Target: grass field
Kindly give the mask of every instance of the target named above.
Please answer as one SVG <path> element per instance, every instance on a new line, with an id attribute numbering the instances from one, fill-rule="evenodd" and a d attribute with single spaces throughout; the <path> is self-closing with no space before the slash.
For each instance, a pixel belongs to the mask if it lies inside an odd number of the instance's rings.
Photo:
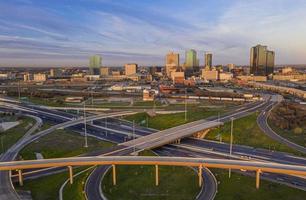
<path id="1" fill-rule="evenodd" d="M 98 150 L 112 146 L 113 144 L 109 142 L 101 141 L 91 137 L 88 137 L 88 148 L 84 148 L 84 137 L 76 133 L 72 133 L 66 130 L 58 130 L 53 133 L 47 135 L 32 143 L 24 148 L 20 153 L 23 159 L 27 160 L 30 159 L 36 159 L 35 152 L 39 152 L 46 158 L 50 158 L 67 157 L 79 155 L 84 153 L 93 151 Z"/>
<path id="2" fill-rule="evenodd" d="M 63 191 L 63 199 L 84 200 L 86 200 L 85 195 L 83 192 L 85 184 L 87 178 L 90 174 L 92 172 L 93 168 L 87 168 L 84 172 L 74 178 L 74 180 L 73 184 L 67 183 Z"/>
<path id="3" fill-rule="evenodd" d="M 102 188 L 103 192 L 109 200 L 161 200 L 165 199 L 170 200 L 179 200 L 194 199 L 199 192 L 197 174 L 190 168 L 186 167 L 164 166 L 159 166 L 159 186 L 155 186 L 155 166 L 117 166 L 116 170 L 117 172 L 117 185 L 113 187 L 112 180 L 112 171 L 109 169 L 102 182 Z M 146 152 L 142 155 L 152 156 L 151 152 Z"/>
<path id="4" fill-rule="evenodd" d="M 218 182 L 218 192 L 216 196 L 215 200 L 264 200 L 268 199 L 279 200 L 304 200 L 306 195 L 306 191 L 299 190 L 275 183 L 269 181 L 261 180 L 260 184 L 260 188 L 257 190 L 255 187 L 255 177 L 244 176 L 240 174 L 236 173 L 232 173 L 230 180 L 228 177 L 228 171 L 226 170 L 214 169 L 213 172 Z"/>
<path id="5" fill-rule="evenodd" d="M 53 200 L 58 199 L 59 193 L 58 193 L 61 186 L 69 177 L 68 171 L 64 172 L 53 175 L 42 177 L 37 179 L 24 181 L 24 186 L 20 187 L 21 186 L 17 185 L 14 187 L 18 190 L 24 190 L 31 191 L 31 194 L 33 198 L 33 200 Z M 76 173 L 86 168 L 83 168 L 85 167 L 81 168 L 74 168 L 74 173 Z M 78 191 L 81 193 L 82 190 Z"/>
<path id="6" fill-rule="evenodd" d="M 233 143 L 236 144 L 246 145 L 259 148 L 263 148 L 267 149 L 287 152 L 294 153 L 299 153 L 284 145 L 277 142 L 267 136 L 262 132 L 258 126 L 256 120 L 258 115 L 259 114 L 255 113 L 240 119 L 234 120 L 233 137 Z M 222 127 L 211 130 L 206 136 L 206 139 L 219 140 L 220 135 L 222 137 L 222 141 L 228 143 L 230 140 L 230 122 L 226 122 Z"/>
<path id="7" fill-rule="evenodd" d="M 269 119 L 268 118 L 268 123 L 271 128 L 278 134 L 287 139 L 290 141 L 291 141 L 302 146 L 306 147 L 306 132 L 304 131 L 301 133 L 294 133 L 294 131 L 292 130 L 288 130 L 282 129 L 274 125 L 272 121 Z"/>
<path id="8" fill-rule="evenodd" d="M 223 113 L 224 111 L 225 110 L 215 109 L 204 108 L 191 106 L 188 108 L 187 117 L 187 121 L 185 121 L 185 114 L 184 112 L 180 113 L 170 114 L 160 114 L 153 117 L 151 117 L 146 113 L 140 113 L 133 115 L 132 115 L 125 117 L 125 119 L 131 121 L 135 120 L 135 123 L 145 126 L 146 126 L 147 123 L 149 127 L 154 128 L 159 130 L 163 130 L 166 129 L 186 123 L 206 118 L 211 116 L 218 115 L 218 112 Z M 147 122 L 146 120 L 148 120 L 148 124 Z"/>
<path id="9" fill-rule="evenodd" d="M 68 130 L 59 130 L 55 132 L 43 137 L 39 140 L 29 145 L 24 149 L 20 153 L 23 159 L 36 159 L 35 152 L 39 152 L 43 154 L 44 158 L 66 157 L 79 155 L 87 152 L 91 152 L 97 150 L 101 150 L 109 147 L 113 145 L 112 143 L 98 140 L 92 137 L 88 137 L 88 148 L 83 148 L 84 142 L 84 138 L 76 133 L 73 133 Z M 32 194 L 34 200 L 53 200 L 58 198 L 58 192 L 60 187 L 68 177 L 68 172 L 67 172 L 57 174 L 39 178 L 38 179 L 25 181 L 23 187 L 18 187 L 18 189 L 23 190 L 30 190 Z M 86 173 L 76 178 L 73 185 L 68 184 L 65 190 L 64 195 L 74 195 L 74 199 L 84 199 L 82 192 L 82 185 L 86 177 Z M 74 168 L 74 174 L 80 171 L 85 169 L 83 166 L 78 168 Z"/>
<path id="10" fill-rule="evenodd" d="M 1 133 L 0 134 L 0 142 L 1 140 L 0 147 L 0 153 L 1 153 L 9 148 L 19 140 L 34 124 L 35 122 L 35 120 L 29 117 L 20 117 L 20 124 L 8 130 Z M 12 120 L 16 120 L 18 118 L 14 117 L 13 116 Z"/>

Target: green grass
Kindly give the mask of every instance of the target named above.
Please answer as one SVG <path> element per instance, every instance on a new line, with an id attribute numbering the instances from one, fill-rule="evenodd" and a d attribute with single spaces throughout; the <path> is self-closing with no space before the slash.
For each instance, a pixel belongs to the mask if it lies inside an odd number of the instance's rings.
<path id="1" fill-rule="evenodd" d="M 138 106 L 153 107 L 154 105 L 154 101 L 137 101 L 133 103 L 133 106 Z M 162 106 L 162 105 L 159 101 L 155 101 L 155 106 Z"/>
<path id="2" fill-rule="evenodd" d="M 187 167 L 165 166 L 159 166 L 159 186 L 155 186 L 155 166 L 116 166 L 117 178 L 117 184 L 115 187 L 112 182 L 112 169 L 109 170 L 102 181 L 102 191 L 109 200 L 160 200 L 164 199 L 171 200 L 178 200 L 195 199 L 200 190 L 198 183 L 197 174 L 192 169 Z M 148 151 L 141 155 L 152 156 L 154 155 Z"/>
<path id="3" fill-rule="evenodd" d="M 52 98 L 44 98 L 34 97 L 30 97 L 26 100 L 34 104 L 36 104 L 48 106 L 53 106 L 55 107 L 59 106 L 63 106 L 65 105 L 64 98 L 65 97 L 60 96 L 56 96 Z"/>
<path id="4" fill-rule="evenodd" d="M 247 145 L 252 147 L 263 148 L 267 149 L 287 152 L 299 154 L 299 153 L 284 145 L 275 141 L 267 136 L 262 132 L 258 126 L 256 120 L 258 115 L 259 114 L 255 113 L 240 119 L 234 120 L 233 139 L 233 144 Z M 215 140 L 219 140 L 219 136 L 222 135 L 222 141 L 229 143 L 230 139 L 230 122 L 228 122 L 219 128 L 214 129 L 210 131 L 206 136 L 207 139 Z"/>
<path id="5" fill-rule="evenodd" d="M 94 168 L 92 168 L 82 173 L 74 178 L 73 184 L 71 184 L 67 183 L 63 191 L 63 199 L 84 200 L 86 200 L 85 195 L 83 192 L 84 188 L 87 178 L 90 174 Z"/>
<path id="6" fill-rule="evenodd" d="M 131 121 L 135 120 L 135 123 L 145 126 L 147 124 L 146 120 L 148 120 L 148 126 L 155 129 L 162 130 L 177 126 L 186 123 L 206 118 L 211 116 L 218 115 L 218 112 L 222 113 L 225 111 L 224 110 L 195 107 L 191 107 L 191 105 L 188 109 L 187 116 L 187 121 L 185 121 L 185 114 L 184 112 L 180 113 L 170 114 L 161 114 L 151 117 L 146 113 L 139 113 L 125 117 L 125 119 Z"/>
<path id="7" fill-rule="evenodd" d="M 228 171 L 219 169 L 212 170 L 215 175 L 218 182 L 219 182 L 218 187 L 218 192 L 214 200 L 264 200 L 268 199 L 281 200 L 305 200 L 306 192 L 301 190 L 296 189 L 276 183 L 268 181 L 262 180 L 260 182 L 260 188 L 257 190 L 255 187 L 255 177 L 250 177 L 246 176 L 236 173 L 232 173 L 230 180 L 228 177 Z"/>
<path id="8" fill-rule="evenodd" d="M 66 130 L 59 130 L 55 132 L 50 134 L 43 137 L 37 142 L 32 143 L 23 149 L 20 154 L 24 159 L 36 159 L 34 152 L 39 152 L 43 154 L 44 158 L 66 157 L 79 155 L 84 153 L 102 149 L 107 148 L 113 145 L 112 143 L 108 142 L 101 141 L 91 137 L 88 137 L 88 148 L 83 148 L 84 142 L 84 137 Z M 23 188 L 18 186 L 18 189 L 23 190 L 30 190 L 32 194 L 34 200 L 53 200 L 58 198 L 58 192 L 60 187 L 68 177 L 68 172 L 66 172 L 57 174 L 39 178 L 38 179 L 25 181 Z M 64 195 L 74 195 L 75 199 L 84 199 L 84 196 L 82 194 L 82 183 L 85 179 L 85 173 L 75 178 L 73 186 L 68 184 L 65 190 Z M 74 174 L 80 171 L 85 169 L 85 167 L 74 168 Z"/>
<path id="9" fill-rule="evenodd" d="M 72 133 L 67 130 L 58 130 L 53 133 L 47 135 L 41 138 L 27 146 L 20 152 L 21 157 L 26 160 L 31 159 L 36 159 L 35 152 L 39 152 L 46 158 L 50 158 L 69 157 L 79 155 L 87 152 L 91 152 L 96 150 L 100 150 L 104 148 L 107 148 L 113 145 L 111 142 L 101 141 L 91 137 L 88 137 L 88 148 L 84 148 L 84 137 L 76 133 Z"/>
<path id="10" fill-rule="evenodd" d="M 300 145 L 304 147 L 306 147 L 306 132 L 304 131 L 301 133 L 294 133 L 294 131 L 292 130 L 288 130 L 282 129 L 274 125 L 271 119 L 268 119 L 268 123 L 271 128 L 278 134 L 292 142 L 293 142 Z"/>
<path id="11" fill-rule="evenodd" d="M 2 139 L 2 142 L 0 144 L 0 153 L 7 150 L 8 149 L 20 139 L 34 124 L 35 122 L 35 120 L 29 117 L 20 117 L 20 124 L 12 128 L 1 133 L 0 134 L 0 142 Z M 17 117 L 10 118 L 13 119 L 17 120 Z M 3 147 L 2 145 L 3 143 Z"/>
<path id="12" fill-rule="evenodd" d="M 24 181 L 24 186 L 20 187 L 22 186 L 17 185 L 15 186 L 17 190 L 22 190 L 31 191 L 31 194 L 34 200 L 53 200 L 58 199 L 59 194 L 58 193 L 61 186 L 69 177 L 68 171 L 60 173 L 53 175 L 51 175 L 43 177 L 37 179 Z M 81 168 L 76 168 L 73 170 L 75 174 L 76 173 L 86 168 L 83 167 Z"/>

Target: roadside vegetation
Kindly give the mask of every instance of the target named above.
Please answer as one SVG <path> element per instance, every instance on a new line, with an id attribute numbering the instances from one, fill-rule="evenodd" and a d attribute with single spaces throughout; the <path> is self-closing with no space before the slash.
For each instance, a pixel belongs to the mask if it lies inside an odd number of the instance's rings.
<path id="1" fill-rule="evenodd" d="M 268 119 L 269 126 L 276 132 L 282 136 L 283 137 L 293 142 L 302 146 L 306 147 L 306 106 L 296 103 L 283 102 L 273 109 Z"/>
<path id="2" fill-rule="evenodd" d="M 74 180 L 73 184 L 67 183 L 63 191 L 63 199 L 84 200 L 86 200 L 84 189 L 86 181 L 88 177 L 93 170 L 95 168 L 87 168 L 83 173 L 83 169 L 82 172 L 82 173 L 75 177 Z"/>
<path id="3" fill-rule="evenodd" d="M 117 178 L 117 184 L 115 187 L 112 182 L 112 170 L 110 169 L 105 176 L 102 182 L 102 188 L 103 192 L 109 200 L 155 200 L 159 199 L 176 200 L 195 199 L 200 190 L 198 183 L 197 174 L 190 168 L 186 167 L 164 166 L 159 166 L 159 186 L 155 186 L 155 166 L 116 166 Z M 149 150 L 141 154 L 143 155 L 150 156 L 155 156 Z"/>
<path id="4" fill-rule="evenodd" d="M 185 112 L 182 112 L 170 114 L 158 114 L 154 116 L 150 116 L 149 114 L 145 113 L 138 113 L 134 115 L 126 116 L 125 119 L 129 121 L 133 121 L 133 120 L 138 124 L 143 126 L 147 126 L 154 129 L 163 130 L 190 122 L 198 120 L 203 119 L 223 113 L 230 109 L 231 108 L 220 109 L 219 107 L 215 108 L 206 107 L 202 107 L 198 105 L 189 105 L 187 111 L 187 121 L 185 121 Z"/>
<path id="5" fill-rule="evenodd" d="M 43 137 L 27 146 L 20 152 L 20 156 L 24 159 L 36 159 L 35 152 L 42 154 L 44 158 L 54 158 L 75 156 L 89 152 L 92 152 L 102 150 L 111 147 L 113 144 L 109 142 L 103 141 L 90 137 L 88 137 L 88 148 L 84 148 L 84 137 L 68 130 L 58 130 Z M 34 200 L 51 200 L 58 199 L 58 192 L 61 186 L 68 178 L 68 171 L 57 174 L 47 176 L 32 180 L 28 180 L 24 181 L 24 185 L 25 186 L 21 187 L 16 184 L 17 190 L 27 190 L 31 191 L 32 196 Z M 64 197 L 73 196 L 72 199 L 76 200 L 80 199 L 81 200 L 85 199 L 83 192 L 83 185 L 90 171 L 88 171 L 75 178 L 73 185 L 67 184 L 64 191 Z M 75 174 L 87 168 L 85 167 L 74 167 L 73 172 Z M 71 199 L 70 197 L 65 199 Z"/>
<path id="6" fill-rule="evenodd" d="M 59 191 L 62 184 L 69 178 L 69 175 L 68 171 L 66 171 L 53 175 L 41 177 L 33 180 L 28 180 L 24 181 L 24 186 L 20 187 L 17 183 L 15 186 L 16 190 L 29 191 L 31 191 L 31 195 L 33 199 L 34 200 L 53 200 L 58 199 L 59 195 Z M 86 169 L 83 167 L 79 167 L 81 168 L 74 168 L 72 172 L 77 173 L 80 171 Z M 79 193 L 82 193 L 82 190 L 80 190 Z"/>
<path id="7" fill-rule="evenodd" d="M 229 178 L 227 170 L 215 169 L 212 170 L 218 182 L 218 192 L 214 200 L 262 200 L 269 199 L 286 200 L 290 199 L 291 200 L 304 200 L 306 195 L 305 191 L 293 188 L 261 179 L 260 184 L 260 188 L 258 189 L 255 188 L 255 177 L 244 176 L 244 175 L 238 173 L 232 172 L 230 180 Z"/>
<path id="8" fill-rule="evenodd" d="M 238 119 L 234 120 L 233 133 L 233 144 L 246 145 L 258 148 L 263 148 L 272 150 L 281 151 L 297 154 L 299 153 L 292 149 L 272 139 L 264 134 L 258 126 L 256 121 L 257 119 L 258 113 L 255 113 L 248 116 Z M 213 129 L 209 131 L 205 138 L 212 140 L 220 141 L 220 137 L 223 142 L 230 143 L 230 134 L 231 122 L 227 122 L 219 128 Z"/>
<path id="9" fill-rule="evenodd" d="M 30 144 L 20 151 L 20 156 L 25 160 L 36 159 L 35 153 L 41 153 L 44 158 L 50 158 L 69 157 L 78 155 L 99 150 L 110 147 L 114 144 L 108 142 L 99 140 L 92 137 L 88 137 L 88 146 L 86 149 L 84 146 L 84 137 L 76 133 L 63 129 L 65 130 L 58 130 L 43 137 Z"/>
<path id="10" fill-rule="evenodd" d="M 6 151 L 8 149 L 20 139 L 35 123 L 35 120 L 30 117 L 23 116 L 19 116 L 13 115 L 15 116 L 5 116 L 4 115 L 3 120 L 10 121 L 18 121 L 21 123 L 20 124 L 12 128 L 2 132 L 0 132 L 0 153 L 2 153 Z"/>

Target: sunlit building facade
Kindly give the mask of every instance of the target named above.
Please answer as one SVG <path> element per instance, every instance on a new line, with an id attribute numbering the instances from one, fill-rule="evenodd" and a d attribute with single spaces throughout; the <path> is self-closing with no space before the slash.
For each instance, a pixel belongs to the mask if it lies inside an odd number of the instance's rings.
<path id="1" fill-rule="evenodd" d="M 250 55 L 250 73 L 256 75 L 262 75 L 266 76 L 273 73 L 274 70 L 275 54 L 273 51 L 269 51 L 267 48 L 267 46 L 258 45 L 256 46 L 251 48 Z"/>
<path id="2" fill-rule="evenodd" d="M 92 75 L 100 75 L 100 68 L 102 64 L 102 57 L 98 55 L 95 55 L 90 57 L 89 68 L 89 74 Z"/>

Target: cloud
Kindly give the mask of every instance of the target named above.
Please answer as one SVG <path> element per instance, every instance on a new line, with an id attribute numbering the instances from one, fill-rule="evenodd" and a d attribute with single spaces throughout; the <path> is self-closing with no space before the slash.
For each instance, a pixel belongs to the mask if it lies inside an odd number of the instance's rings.
<path id="1" fill-rule="evenodd" d="M 72 65 L 87 65 L 88 55 L 101 54 L 105 65 L 122 65 L 126 62 L 136 62 L 147 65 L 163 64 L 165 54 L 170 50 L 177 51 L 183 55 L 185 50 L 191 48 L 198 50 L 198 55 L 203 64 L 203 51 L 212 51 L 214 55 L 214 64 L 234 63 L 239 64 L 248 64 L 250 47 L 259 43 L 267 45 L 271 49 L 276 51 L 277 63 L 306 63 L 305 40 L 306 29 L 304 25 L 306 17 L 306 1 L 296 0 L 294 5 L 290 0 L 266 0 L 250 1 L 240 0 L 228 1 L 224 0 L 208 1 L 193 0 L 186 2 L 180 1 L 174 2 L 157 0 L 153 2 L 141 1 L 80 0 L 72 4 L 68 1 L 52 2 L 43 1 L 35 2 L 17 0 L 13 1 L 0 3 L 0 65 L 9 64 L 13 65 L 17 59 L 20 65 L 23 59 L 27 66 L 31 63 L 31 57 L 34 65 L 61 65 L 61 60 L 66 66 L 70 60 Z"/>

